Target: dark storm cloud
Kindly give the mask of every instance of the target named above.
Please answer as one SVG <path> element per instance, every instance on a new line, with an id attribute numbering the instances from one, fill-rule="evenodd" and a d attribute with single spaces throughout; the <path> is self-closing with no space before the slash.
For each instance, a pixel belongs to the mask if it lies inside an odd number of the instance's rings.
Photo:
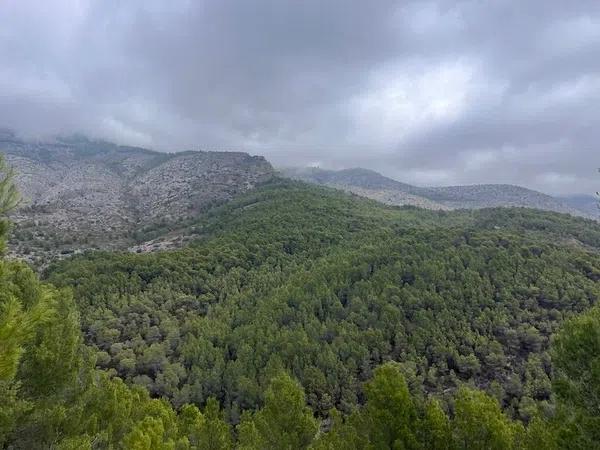
<path id="1" fill-rule="evenodd" d="M 168 150 L 185 148 L 240 149 L 264 154 L 278 165 L 320 164 L 331 167 L 366 166 L 407 181 L 424 184 L 494 182 L 518 183 L 552 192 L 592 191 L 596 185 L 594 167 L 600 164 L 600 152 L 594 147 L 600 136 L 600 116 L 596 113 L 600 98 L 600 4 L 595 1 L 479 1 L 249 1 L 39 1 L 7 0 L 0 7 L 0 123 L 29 136 L 80 132 L 117 141 Z"/>

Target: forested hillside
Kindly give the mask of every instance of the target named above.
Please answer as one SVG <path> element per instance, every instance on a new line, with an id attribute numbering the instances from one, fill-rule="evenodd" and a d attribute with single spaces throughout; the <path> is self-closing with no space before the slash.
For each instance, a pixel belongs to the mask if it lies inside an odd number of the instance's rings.
<path id="1" fill-rule="evenodd" d="M 600 385 L 596 368 L 600 357 L 600 317 L 594 305 L 600 295 L 600 227 L 596 222 L 526 209 L 496 209 L 450 212 L 391 207 L 336 191 L 275 179 L 186 225 L 199 239 L 182 250 L 145 254 L 92 252 L 60 262 L 47 269 L 42 284 L 22 263 L 1 262 L 0 333 L 0 389 L 5 400 L 0 413 L 0 445 L 17 448 L 261 449 L 406 448 L 592 448 L 598 440 Z"/>

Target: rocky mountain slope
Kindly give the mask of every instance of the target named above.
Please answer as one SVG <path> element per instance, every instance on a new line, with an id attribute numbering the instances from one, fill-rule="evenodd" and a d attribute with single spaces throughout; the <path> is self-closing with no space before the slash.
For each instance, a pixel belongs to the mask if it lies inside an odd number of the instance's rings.
<path id="1" fill-rule="evenodd" d="M 35 259 L 49 252 L 62 252 L 66 254 L 76 249 L 92 247 L 105 248 L 123 248 L 152 236 L 152 230 L 185 220 L 270 178 L 274 172 L 271 166 L 264 158 L 236 152 L 199 152 L 161 153 L 139 148 L 117 146 L 112 144 L 84 139 L 57 140 L 53 142 L 26 142 L 10 136 L 0 138 L 0 149 L 17 172 L 16 180 L 23 197 L 22 205 L 13 215 L 19 246 L 11 248 L 15 254 Z"/>
<path id="2" fill-rule="evenodd" d="M 315 168 L 287 168 L 280 171 L 283 175 L 291 178 L 341 189 L 388 204 L 397 205 L 412 205 L 425 208 L 442 210 L 461 209 L 479 209 L 489 207 L 525 207 L 571 214 L 576 216 L 595 217 L 589 209 L 579 208 L 560 199 L 532 190 L 518 186 L 502 184 L 491 184 L 464 186 L 419 187 L 399 182 L 384 176 L 374 171 L 359 168 L 334 171 Z"/>

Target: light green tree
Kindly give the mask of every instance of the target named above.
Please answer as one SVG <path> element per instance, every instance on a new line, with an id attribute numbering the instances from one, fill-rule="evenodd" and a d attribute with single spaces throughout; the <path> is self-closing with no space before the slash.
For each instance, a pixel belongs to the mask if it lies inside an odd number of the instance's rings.
<path id="1" fill-rule="evenodd" d="M 386 363 L 375 370 L 373 379 L 366 384 L 364 389 L 367 399 L 367 404 L 364 411 L 365 424 L 371 444 L 378 448 L 402 449 L 409 448 L 418 448 L 418 443 L 416 433 L 417 412 L 405 379 L 398 363 Z"/>
<path id="2" fill-rule="evenodd" d="M 572 443 L 576 440 L 580 441 L 582 446 L 600 442 L 600 308 L 596 306 L 587 312 L 566 322 L 559 333 L 555 336 L 552 346 L 552 358 L 555 370 L 553 385 L 560 407 L 560 412 L 563 416 L 563 441 Z"/>
<path id="3" fill-rule="evenodd" d="M 455 416 L 452 424 L 458 448 L 463 449 L 497 450 L 510 449 L 515 447 L 516 438 L 522 430 L 517 424 L 512 422 L 502 411 L 496 399 L 481 391 L 464 387 L 459 390 L 455 402 Z"/>
<path id="4" fill-rule="evenodd" d="M 246 415 L 239 428 L 240 441 L 245 448 L 266 448 L 275 450 L 294 449 L 301 449 L 306 448 L 312 443 L 318 428 L 317 423 L 311 411 L 306 405 L 304 392 L 299 384 L 286 373 L 282 373 L 273 378 L 266 393 L 264 407 L 252 416 Z"/>

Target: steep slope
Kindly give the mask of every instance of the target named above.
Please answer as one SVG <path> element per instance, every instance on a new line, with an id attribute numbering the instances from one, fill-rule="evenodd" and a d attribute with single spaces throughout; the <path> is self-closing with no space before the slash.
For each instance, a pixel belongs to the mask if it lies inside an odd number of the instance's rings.
<path id="1" fill-rule="evenodd" d="M 586 217 L 597 217 L 590 214 L 588 209 L 580 209 L 554 197 L 532 190 L 518 186 L 511 185 L 493 184 L 462 186 L 432 187 L 419 187 L 399 182 L 367 169 L 348 169 L 337 171 L 333 171 L 314 168 L 290 168 L 281 170 L 282 174 L 291 178 L 342 189 L 353 193 L 380 201 L 387 204 L 398 205 L 411 205 L 431 209 L 449 210 L 454 209 L 476 209 L 492 207 L 525 207 L 571 214 Z"/>
<path id="2" fill-rule="evenodd" d="M 272 168 L 264 158 L 241 153 L 225 152 L 205 152 L 161 153 L 133 147 L 120 147 L 112 144 L 81 139 L 59 140 L 52 142 L 27 142 L 5 137 L 0 143 L 0 147 L 17 173 L 17 184 L 24 197 L 23 204 L 13 217 L 19 245 L 14 250 L 15 254 L 36 257 L 48 252 L 65 252 L 86 247 L 119 248 L 133 244 L 137 238 L 144 238 L 140 231 L 175 223 L 197 215 L 211 206 L 230 199 L 272 177 Z"/>

